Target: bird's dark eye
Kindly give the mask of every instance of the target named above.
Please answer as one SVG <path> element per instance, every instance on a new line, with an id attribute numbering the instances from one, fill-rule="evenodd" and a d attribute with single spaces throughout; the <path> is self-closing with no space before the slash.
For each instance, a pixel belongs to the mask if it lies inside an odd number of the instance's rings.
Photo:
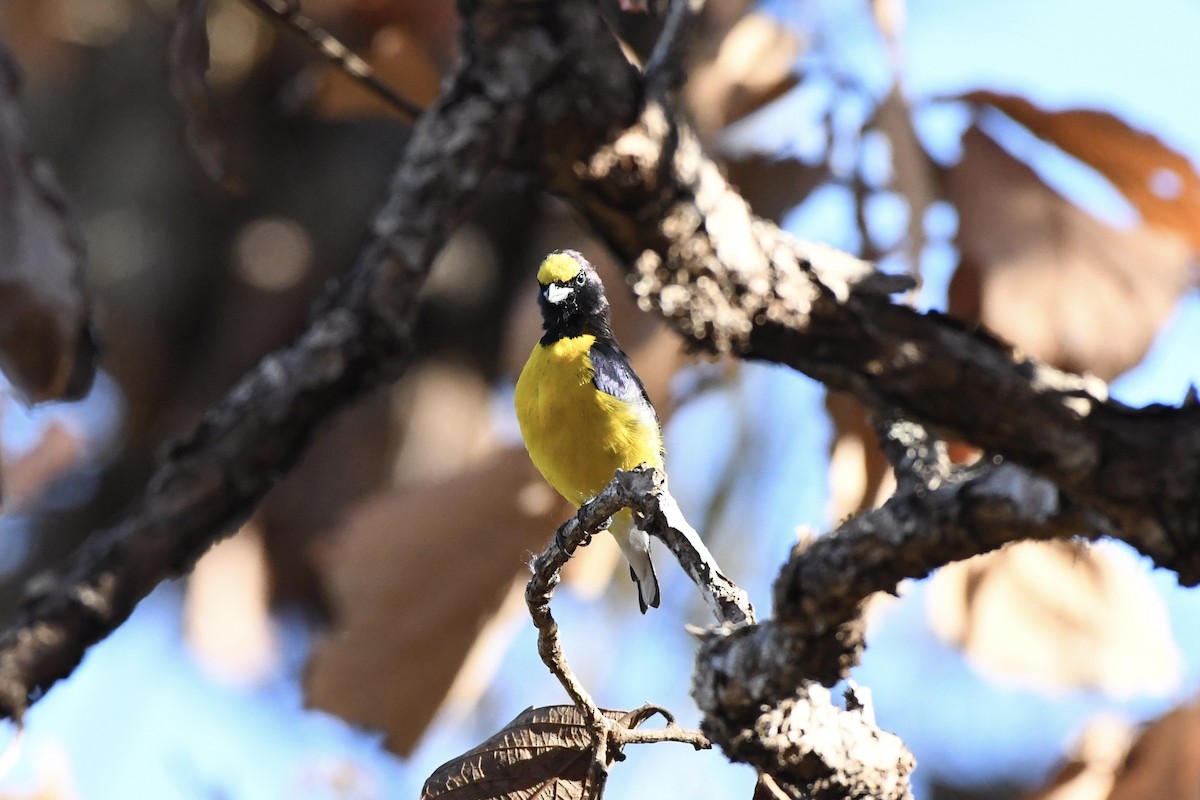
<path id="1" fill-rule="evenodd" d="M 586 279 L 586 275 L 581 271 L 576 277 L 575 282 L 577 285 L 582 286 L 584 285 Z"/>

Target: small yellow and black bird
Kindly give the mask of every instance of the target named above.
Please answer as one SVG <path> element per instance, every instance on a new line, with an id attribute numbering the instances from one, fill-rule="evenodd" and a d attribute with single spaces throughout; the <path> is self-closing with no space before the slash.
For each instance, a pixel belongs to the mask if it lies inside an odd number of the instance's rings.
<path id="1" fill-rule="evenodd" d="M 544 332 L 524 367 L 516 385 L 515 406 L 523 440 L 533 462 L 553 488 L 578 507 L 601 491 L 612 479 L 617 469 L 630 469 L 644 462 L 662 468 L 663 446 L 658 418 L 624 351 L 618 345 L 610 328 L 608 304 L 601 281 L 593 265 L 575 250 L 560 250 L 547 255 L 537 274 Z M 659 606 L 660 593 L 651 558 L 649 536 L 635 526 L 630 512 L 625 509 L 613 518 L 610 529 L 629 563 L 631 576 L 638 586 L 640 611 Z"/>

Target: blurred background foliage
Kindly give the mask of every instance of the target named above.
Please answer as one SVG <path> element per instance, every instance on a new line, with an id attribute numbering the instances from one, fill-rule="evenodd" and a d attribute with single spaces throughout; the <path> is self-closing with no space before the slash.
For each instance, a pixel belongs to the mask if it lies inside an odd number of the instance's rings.
<path id="1" fill-rule="evenodd" d="M 534 474 L 514 431 L 509 388 L 538 332 L 532 270 L 547 250 L 576 246 L 596 262 L 611 288 L 623 273 L 558 202 L 518 175 L 495 174 L 436 265 L 422 298 L 419 360 L 400 383 L 333 420 L 243 530 L 205 555 L 187 579 L 159 591 L 30 715 L 28 733 L 6 751 L 3 797 L 370 797 L 412 794 L 437 763 L 477 743 L 526 706 L 562 701 L 534 654 L 520 596 L 526 561 L 569 511 Z M 1111 380 L 1149 360 L 1116 391 L 1130 402 L 1177 401 L 1197 371 L 1196 247 L 1200 245 L 1200 121 L 1184 101 L 1191 82 L 1176 55 L 1200 28 L 1200 12 L 1165 0 L 1111 14 L 1072 0 L 961 6 L 948 0 L 708 2 L 682 98 L 698 130 L 757 212 L 802 235 L 852 250 L 924 281 L 910 301 L 985 325 L 1030 355 Z M 208 14 L 212 85 L 232 179 L 215 185 L 189 152 L 165 57 L 177 10 L 170 0 L 9 0 L 0 7 L 0 33 L 24 73 L 20 99 L 32 151 L 54 167 L 86 245 L 87 315 L 101 340 L 100 377 L 82 402 L 3 409 L 4 518 L 0 518 L 0 617 L 91 530 L 117 518 L 144 484 L 156 455 L 263 354 L 298 333 L 322 288 L 348 266 L 409 132 L 404 118 L 242 2 L 217 0 Z M 895 600 L 872 603 L 873 642 L 859 678 L 875 688 L 880 724 L 903 735 L 917 754 L 922 798 L 1036 797 L 1045 800 L 1200 796 L 1197 636 L 1180 628 L 1200 603 L 1117 547 L 1021 546 L 945 569 Z M 728 570 L 764 605 L 770 580 L 801 524 L 820 530 L 887 497 L 890 476 L 860 407 L 784 370 L 734 363 L 697 363 L 623 292 L 611 289 L 617 331 L 665 420 L 673 488 Z M 661 702 L 688 720 L 691 643 L 681 626 L 707 621 L 687 582 L 666 565 L 664 609 L 642 619 L 606 536 L 570 564 L 558 611 L 573 664 L 606 706 Z M 302 10 L 364 57 L 388 86 L 427 105 L 454 61 L 458 15 L 447 0 L 305 0 Z M 713 755 L 658 749 L 634 754 L 609 784 L 614 796 L 681 791 L 703 798 L 749 793 L 753 776 Z M 605 8 L 633 55 L 653 45 L 654 17 L 620 12 L 615 1 Z M 955 443 L 956 459 L 979 456 Z"/>

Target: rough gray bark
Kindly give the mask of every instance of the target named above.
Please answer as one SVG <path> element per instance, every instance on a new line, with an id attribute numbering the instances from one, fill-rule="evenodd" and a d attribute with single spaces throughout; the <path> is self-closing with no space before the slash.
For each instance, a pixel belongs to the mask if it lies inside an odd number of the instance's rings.
<path id="1" fill-rule="evenodd" d="M 736 748 L 740 758 L 780 778 L 773 761 L 777 747 L 750 733 L 763 728 L 783 708 L 792 707 L 798 686 L 811 693 L 811 681 L 829 685 L 844 677 L 857 662 L 864 643 L 858 615 L 862 602 L 877 591 L 894 592 L 903 579 L 924 577 L 941 565 L 999 548 L 1012 541 L 1070 538 L 1078 534 L 1101 535 L 1090 512 L 1071 502 L 1055 485 L 1011 463 L 992 464 L 950 475 L 937 487 L 913 481 L 878 509 L 853 518 L 834 531 L 799 543 L 777 577 L 774 595 L 775 617 L 758 625 L 712 635 L 702 644 L 693 681 L 693 695 L 706 714 L 704 730 L 713 740 Z"/>

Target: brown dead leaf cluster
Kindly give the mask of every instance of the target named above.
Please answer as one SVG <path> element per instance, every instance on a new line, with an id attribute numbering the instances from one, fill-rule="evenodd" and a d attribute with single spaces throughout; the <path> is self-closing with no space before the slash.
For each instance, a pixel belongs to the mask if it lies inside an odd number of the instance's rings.
<path id="1" fill-rule="evenodd" d="M 473 469 L 445 480 L 380 495 L 354 511 L 331 558 L 330 589 L 335 600 L 336 632 L 317 650 L 310 664 L 306 683 L 309 702 L 328 711 L 388 733 L 388 746 L 396 752 L 409 752 L 453 683 L 478 633 L 502 605 L 511 584 L 525 568 L 525 554 L 540 549 L 565 512 L 562 502 L 543 486 L 522 449 L 509 449 Z"/>
<path id="2" fill-rule="evenodd" d="M 1143 800 L 1148 797 L 1163 800 L 1188 800 L 1200 796 L 1200 704 L 1193 702 L 1168 713 L 1138 731 L 1128 724 L 1116 719 L 1100 717 L 1088 725 L 1074 749 L 1043 788 L 1026 796 L 1023 800 Z"/>
<path id="3" fill-rule="evenodd" d="M 981 90 L 941 101 L 968 104 L 976 115 L 962 135 L 960 161 L 946 169 L 938 165 L 911 133 L 912 106 L 893 90 L 868 125 L 888 136 L 892 162 L 888 187 L 905 198 L 911 213 L 906 241 L 909 264 L 919 265 L 923 213 L 935 199 L 951 203 L 959 219 L 954 242 L 961 258 L 950 285 L 949 311 L 984 325 L 1023 352 L 1062 368 L 1112 379 L 1138 363 L 1191 281 L 1200 230 L 1200 180 L 1191 164 L 1152 135 L 1135 129 L 1110 113 L 1088 110 L 1049 111 L 1021 98 Z M 1178 659 L 1160 599 L 1134 566 L 1085 547 L 1029 544 L 945 568 L 935 576 L 929 600 L 933 627 L 944 640 L 962 649 L 989 674 L 1046 688 L 1088 687 L 1121 696 L 1139 692 L 1166 693 L 1178 679 Z M 1050 186 L 1036 170 L 1003 147 L 986 123 L 988 113 L 1000 115 L 1104 176 L 1141 216 L 1133 226 L 1120 227 L 1095 217 Z M 829 404 L 837 430 L 833 451 L 834 515 L 839 519 L 883 501 L 891 473 L 878 449 L 872 429 L 854 400 L 831 396 Z M 971 449 L 952 442 L 957 458 L 975 458 Z M 862 215 L 864 242 L 870 239 Z"/>
<path id="4" fill-rule="evenodd" d="M 95 370 L 95 349 L 90 331 L 89 304 L 83 288 L 83 249 L 63 193 L 48 166 L 30 153 L 17 98 L 19 86 L 18 68 L 6 51 L 0 48 L 0 368 L 28 403 L 81 396 L 90 388 Z"/>
<path id="5" fill-rule="evenodd" d="M 1195 254 L 1191 231 L 1158 212 L 1156 203 L 1143 206 L 1143 222 L 1128 230 L 1119 229 L 1074 206 L 976 125 L 963 135 L 963 159 L 944 176 L 943 189 L 959 213 L 958 243 L 962 257 L 951 287 L 950 311 L 981 322 L 1024 351 L 1064 369 L 1113 378 L 1139 362 L 1179 297 L 1188 287 Z M 1177 158 L 1157 141 L 1125 126 L 1109 115 L 1098 115 L 1107 121 L 1100 134 L 1110 140 L 1123 131 L 1125 147 L 1107 150 L 1109 161 L 1100 161 L 1094 166 L 1113 168 L 1120 152 L 1129 153 L 1129 163 L 1112 178 L 1118 189 L 1136 165 L 1152 165 L 1143 153 L 1147 149 Z M 1079 159 L 1091 156 L 1092 139 L 1067 140 L 1085 149 Z M 1151 183 L 1153 170 L 1140 174 L 1143 189 Z M 1037 120 L 1047 126 L 1056 115 L 1045 113 Z M 1132 203 L 1145 198 L 1142 194 L 1130 194 Z M 1069 119 L 1082 112 L 1064 112 Z"/>
<path id="6" fill-rule="evenodd" d="M 1117 698 L 1151 695 L 1167 696 L 1179 686 L 1182 665 L 1172 637 L 1166 611 L 1152 584 L 1136 562 L 1111 549 L 1070 543 L 1022 543 L 992 554 L 939 569 L 932 579 L 927 600 L 931 628 L 943 640 L 960 648 L 989 675 L 1051 693 L 1084 686 Z"/>
<path id="7" fill-rule="evenodd" d="M 800 35 L 769 14 L 753 11 L 745 14 L 745 3 L 710 3 L 700 24 L 704 35 L 694 48 L 698 60 L 684 88 L 686 102 L 691 110 L 699 133 L 713 144 L 719 145 L 715 137 L 725 128 L 750 116 L 790 93 L 801 81 L 795 65 L 805 46 Z M 826 165 L 808 163 L 797 157 L 747 151 L 723 152 L 728 177 L 759 216 L 776 221 L 831 177 Z"/>
<path id="8" fill-rule="evenodd" d="M 800 80 L 793 66 L 801 45 L 798 35 L 764 13 L 750 13 L 738 20 L 720 40 L 714 57 L 694 70 L 686 87 L 690 107 L 695 110 L 697 127 L 702 131 L 712 134 L 760 109 L 794 88 Z"/>
<path id="9" fill-rule="evenodd" d="M 587 722 L 576 706 L 551 706 L 540 708 L 529 708 L 484 743 L 439 767 L 427 781 L 422 792 L 422 800 L 446 796 L 511 800 L 545 797 L 580 800 L 599 796 L 590 771 L 595 754 Z M 630 712 L 604 710 L 604 714 L 622 730 L 635 729 L 658 711 L 655 707 L 647 706 Z"/>
<path id="10" fill-rule="evenodd" d="M 964 102 L 996 109 L 1037 136 L 1098 171 L 1137 209 L 1146 225 L 1174 232 L 1186 238 L 1194 249 L 1200 246 L 1200 179 L 1192 163 L 1151 134 L 1134 129 L 1113 114 L 1088 109 L 1071 109 L 1051 113 L 1024 98 L 987 91 L 975 91 L 962 96 Z"/>
<path id="11" fill-rule="evenodd" d="M 952 313 L 981 322 L 1024 352 L 1063 368 L 1111 379 L 1140 362 L 1158 330 L 1189 285 L 1196 222 L 1164 211 L 1160 199 L 1149 191 L 1158 170 L 1182 170 L 1181 186 L 1194 188 L 1199 180 L 1183 157 L 1111 115 L 1089 111 L 1047 112 L 1020 98 L 975 91 L 961 100 L 1002 112 L 1033 133 L 1104 174 L 1143 215 L 1131 229 L 1118 228 L 1075 206 L 976 124 L 964 131 L 961 161 L 942 175 L 941 188 L 960 216 L 956 241 L 962 259 L 951 283 L 949 306 Z M 1002 673 L 1049 685 L 1093 687 L 1122 695 L 1136 691 L 1162 692 L 1173 684 L 1177 659 L 1159 598 L 1131 566 L 1120 567 L 1095 550 L 1032 545 L 944 569 L 934 584 L 976 587 L 969 592 L 933 593 L 933 619 L 959 618 L 963 625 L 934 625 L 975 658 Z M 1010 635 L 1033 636 L 1029 647 L 1012 647 Z M 1006 598 L 992 592 L 1010 586 Z"/>
<path id="12" fill-rule="evenodd" d="M 1023 98 L 981 90 L 938 101 L 966 104 L 974 114 L 963 134 L 959 162 L 944 168 L 928 154 L 912 128 L 917 108 L 898 90 L 899 82 L 870 116 L 864 130 L 886 137 L 890 161 L 886 185 L 871 188 L 860 174 L 853 178 L 862 239 L 875 257 L 865 206 L 872 188 L 889 190 L 902 198 L 910 211 L 906 234 L 896 247 L 913 270 L 918 269 L 925 240 L 924 213 L 937 200 L 952 204 L 958 220 L 953 242 L 960 255 L 948 298 L 951 313 L 985 326 L 1025 353 L 1062 368 L 1112 379 L 1139 363 L 1181 296 L 1192 286 L 1200 241 L 1200 176 L 1186 158 L 1152 135 L 1107 112 L 1085 109 L 1047 110 Z M 1161 599 L 1137 566 L 1111 552 L 1072 545 L 1025 545 L 944 568 L 935 575 L 927 600 L 932 629 L 994 679 L 1044 690 L 1094 689 L 1115 697 L 1169 693 L 1180 680 L 1179 658 Z M 832 394 L 827 402 L 836 430 L 831 456 L 831 517 L 839 520 L 880 503 L 890 494 L 893 476 L 861 407 L 852 399 Z M 1123 227 L 1096 217 L 1053 188 L 1034 167 L 1007 150 L 988 117 L 998 115 L 1105 178 L 1139 215 L 1135 223 Z M 1086 758 L 1064 770 L 1063 785 L 1037 798 L 1069 800 L 1117 797 L 1194 797 L 1200 793 L 1179 775 L 1143 780 L 1130 763 L 1101 765 Z M 1146 734 L 1141 759 L 1178 768 L 1188 749 Z M 895 3 L 875 5 L 887 41 L 895 48 Z M 961 443 L 950 443 L 958 461 L 979 455 Z M 1159 724 L 1166 725 L 1190 713 L 1181 710 Z M 902 69 L 901 53 L 893 50 L 894 65 Z"/>

